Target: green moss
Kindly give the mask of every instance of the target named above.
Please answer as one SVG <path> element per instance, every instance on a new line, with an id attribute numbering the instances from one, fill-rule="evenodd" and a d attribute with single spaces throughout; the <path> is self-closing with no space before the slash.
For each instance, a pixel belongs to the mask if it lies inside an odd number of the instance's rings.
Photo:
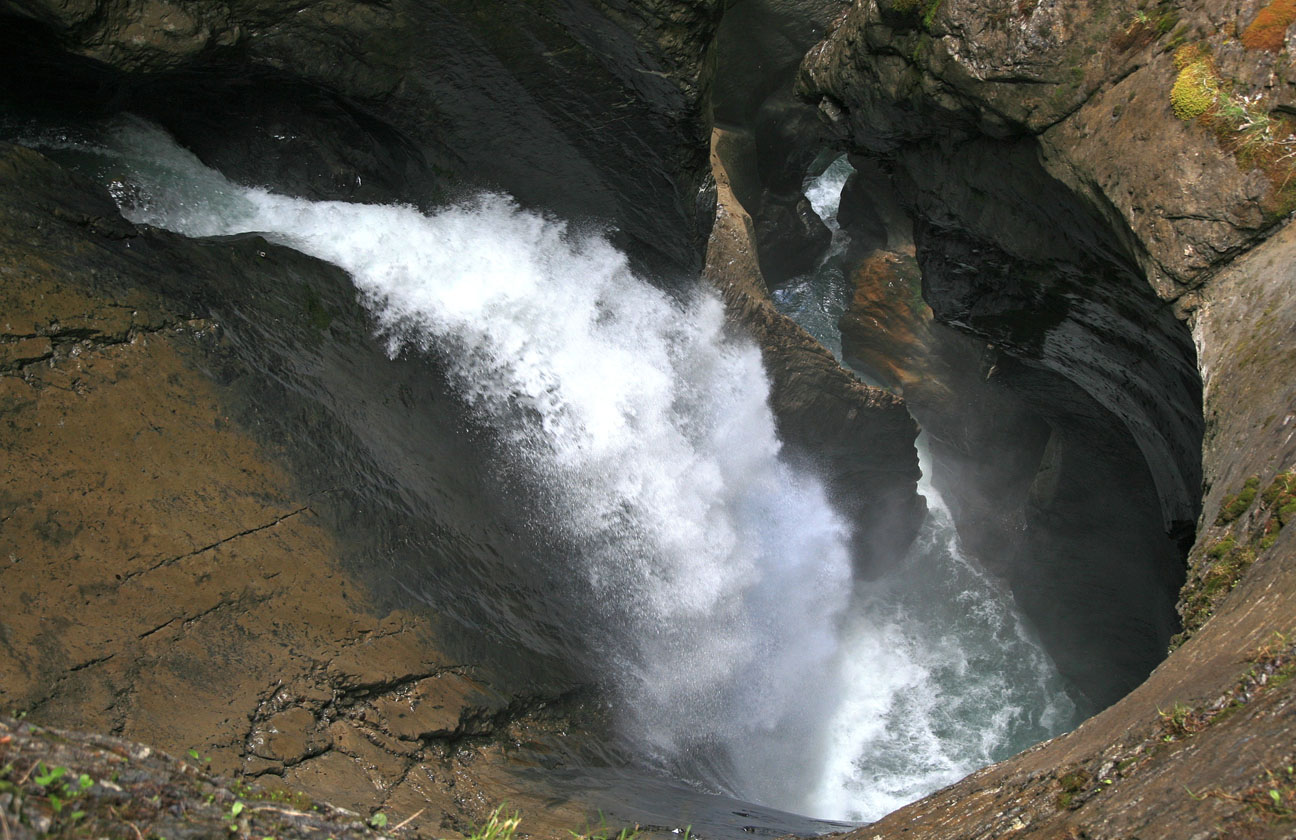
<path id="1" fill-rule="evenodd" d="M 1236 494 L 1226 496 L 1216 520 L 1216 525 L 1223 525 L 1235 520 L 1248 510 L 1258 494 L 1259 486 L 1259 476 L 1252 476 L 1246 480 L 1242 489 Z"/>
<path id="2" fill-rule="evenodd" d="M 902 14 L 909 14 L 918 19 L 924 28 L 929 28 L 942 5 L 943 0 L 892 0 L 891 9 Z"/>
<path id="3" fill-rule="evenodd" d="M 1215 107 L 1220 95 L 1218 78 L 1208 63 L 1204 61 L 1189 65 L 1180 71 L 1173 86 L 1170 97 L 1175 115 L 1183 120 L 1191 120 L 1202 116 Z"/>
<path id="4" fill-rule="evenodd" d="M 1218 560 L 1223 558 L 1235 549 L 1236 545 L 1236 540 L 1231 536 L 1227 536 L 1217 541 L 1208 547 L 1206 551 L 1206 556 L 1212 559 Z"/>
<path id="5" fill-rule="evenodd" d="M 1190 563 L 1190 573 L 1180 593 L 1179 609 L 1184 630 L 1171 639 L 1170 650 L 1176 649 L 1212 616 L 1219 601 L 1234 588 L 1256 559 L 1274 545 L 1282 529 L 1296 518 L 1296 471 L 1288 470 L 1276 475 L 1261 493 L 1259 475 L 1248 478 L 1238 492 L 1226 496 L 1215 524 L 1219 526 L 1230 526 L 1230 531 L 1202 548 L 1201 553 Z M 1258 501 L 1259 505 L 1254 514 L 1246 520 L 1239 519 Z"/>
<path id="6" fill-rule="evenodd" d="M 932 24 L 936 15 L 941 7 L 943 0 L 928 0 L 924 9 L 922 21 L 924 28 L 929 28 Z"/>
<path id="7" fill-rule="evenodd" d="M 1087 785 L 1089 781 L 1089 774 L 1083 770 L 1076 770 L 1059 777 L 1058 782 L 1064 792 L 1074 793 L 1084 789 Z"/>
<path id="8" fill-rule="evenodd" d="M 1277 474 L 1261 496 L 1263 503 L 1272 506 L 1285 496 L 1296 496 L 1296 473 L 1290 471 Z M 1290 501 L 1296 501 L 1295 497 Z"/>

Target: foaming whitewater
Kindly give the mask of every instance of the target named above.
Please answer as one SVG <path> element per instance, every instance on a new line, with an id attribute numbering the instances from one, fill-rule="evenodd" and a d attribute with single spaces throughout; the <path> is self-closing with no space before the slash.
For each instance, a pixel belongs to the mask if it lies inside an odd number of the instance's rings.
<path id="1" fill-rule="evenodd" d="M 506 197 L 486 194 L 427 215 L 409 207 L 305 201 L 232 184 L 145 123 L 128 123 L 91 142 L 49 135 L 32 143 L 70 152 L 102 177 L 128 218 L 196 237 L 254 232 L 344 268 L 377 321 L 390 353 L 432 352 L 448 367 L 458 390 L 498 441 L 499 452 L 538 492 L 538 506 L 595 618 L 582 631 L 612 682 L 622 731 L 647 762 L 703 786 L 787 810 L 824 817 L 871 819 L 1053 732 L 1067 713 L 1051 667 L 1017 621 L 1008 599 L 961 556 L 939 503 L 919 545 L 893 578 L 860 587 L 852 583 L 845 528 L 817 481 L 783 464 L 758 351 L 751 343 L 726 336 L 720 302 L 703 290 L 681 303 L 633 275 L 624 258 L 604 238 L 519 208 Z"/>
<path id="2" fill-rule="evenodd" d="M 623 727 L 646 756 L 682 775 L 758 801 L 800 811 L 805 796 L 776 769 L 799 761 L 797 755 L 749 755 L 753 743 L 795 749 L 827 712 L 803 693 L 832 668 L 838 620 L 848 602 L 851 577 L 845 530 L 817 482 L 785 466 L 768 403 L 768 385 L 754 344 L 725 337 L 722 304 L 708 293 L 681 304 L 632 274 L 624 257 L 599 235 L 584 235 L 498 195 L 484 195 L 428 215 L 411 208 L 299 200 L 233 184 L 149 126 L 132 122 L 93 144 L 71 144 L 112 163 L 102 169 L 127 218 L 197 237 L 255 232 L 346 269 L 394 355 L 411 349 L 436 352 L 450 367 L 460 393 L 501 440 L 500 448 L 543 487 L 550 519 L 595 601 L 600 626 L 588 628 L 619 690 Z"/>
<path id="3" fill-rule="evenodd" d="M 931 462 L 921 437 L 918 450 L 923 474 L 918 490 L 927 500 L 928 516 L 908 556 L 883 579 L 858 585 L 839 636 L 840 656 L 835 677 L 841 695 L 824 732 L 818 785 L 807 798 L 808 811 L 848 819 L 871 821 L 925 794 L 953 782 L 982 767 L 1075 726 L 1077 712 L 1052 661 L 1018 611 L 1010 593 L 964 553 L 948 507 L 933 484 Z M 833 233 L 832 245 L 815 270 L 774 292 L 775 304 L 841 358 L 840 319 L 850 303 L 851 289 L 846 273 L 849 238 L 836 221 L 841 192 L 853 170 L 844 155 L 805 185 L 808 200 Z"/>
<path id="4" fill-rule="evenodd" d="M 841 634 L 840 680 L 844 688 L 842 701 L 830 718 L 819 786 L 809 797 L 811 813 L 829 813 L 845 819 L 872 820 L 976 770 L 1075 726 L 1076 711 L 1049 656 L 1016 610 L 1011 594 L 964 554 L 947 505 L 932 484 L 932 467 L 921 438 L 919 448 L 923 477 L 918 486 L 928 505 L 928 516 L 904 563 L 885 579 L 862 585 Z"/>
<path id="5" fill-rule="evenodd" d="M 815 212 L 824 222 L 832 234 L 830 245 L 813 270 L 806 274 L 793 278 L 772 292 L 773 300 L 780 309 L 792 317 L 834 354 L 840 363 L 842 356 L 841 340 L 838 322 L 850 304 L 850 287 L 843 258 L 849 246 L 850 238 L 841 228 L 837 220 L 837 213 L 843 186 L 854 171 L 844 154 L 829 165 L 823 173 L 805 182 L 805 194 Z"/>

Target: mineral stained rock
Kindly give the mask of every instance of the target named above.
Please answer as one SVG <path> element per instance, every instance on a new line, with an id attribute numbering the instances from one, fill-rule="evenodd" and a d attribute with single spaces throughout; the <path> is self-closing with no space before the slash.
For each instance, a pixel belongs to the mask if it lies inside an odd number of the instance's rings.
<path id="1" fill-rule="evenodd" d="M 1080 385 L 1118 433 L 1132 435 L 1154 480 L 1165 529 L 1173 535 L 1195 519 L 1192 569 L 1179 603 L 1198 610 L 1171 656 L 1128 695 L 1072 732 L 987 769 L 858 831 L 857 837 L 1289 837 L 1296 785 L 1291 774 L 1292 634 L 1296 627 L 1296 538 L 1276 508 L 1296 459 L 1296 281 L 1288 174 L 1267 162 L 1283 154 L 1295 94 L 1290 75 L 1290 40 L 1255 49 L 1246 33 L 1270 3 L 1152 3 L 1129 9 L 1105 3 L 867 0 L 844 10 L 833 31 L 807 55 L 799 84 L 847 149 L 879 166 L 915 223 L 916 260 L 934 317 L 989 343 L 995 382 L 1007 363 L 1038 367 Z M 855 352 L 878 369 L 900 360 L 897 379 L 932 366 L 932 360 L 903 354 L 915 320 L 867 298 L 857 297 Z M 1210 114 L 1184 120 L 1171 98 L 1185 66 L 1210 83 Z M 899 354 L 857 321 L 888 312 Z M 1033 407 L 1057 433 L 1063 420 L 1038 402 Z M 1246 143 L 1271 144 L 1269 157 L 1245 153 Z M 1199 376 L 1206 424 L 1194 419 Z M 1088 608 L 1099 613 L 1110 603 L 1094 591 Z M 1246 133 L 1255 121 L 1274 130 L 1267 136 Z M 1202 440 L 1199 485 L 1195 441 Z"/>

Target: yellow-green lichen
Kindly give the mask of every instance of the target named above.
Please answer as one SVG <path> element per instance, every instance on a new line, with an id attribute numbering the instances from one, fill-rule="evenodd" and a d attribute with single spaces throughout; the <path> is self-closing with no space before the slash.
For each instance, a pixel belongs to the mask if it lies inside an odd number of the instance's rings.
<path id="1" fill-rule="evenodd" d="M 1209 60 L 1199 60 L 1182 68 L 1177 77 L 1170 95 L 1172 107 L 1177 117 L 1184 120 L 1191 120 L 1202 116 L 1216 106 L 1220 96 L 1220 81 Z"/>

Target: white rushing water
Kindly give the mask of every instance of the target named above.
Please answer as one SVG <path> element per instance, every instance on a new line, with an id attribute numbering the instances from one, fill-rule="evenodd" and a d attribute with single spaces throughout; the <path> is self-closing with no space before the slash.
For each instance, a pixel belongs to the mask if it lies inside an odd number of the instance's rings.
<path id="1" fill-rule="evenodd" d="M 681 304 L 632 274 L 625 259 L 601 235 L 580 233 L 497 195 L 484 195 L 427 215 L 412 208 L 298 200 L 232 184 L 150 126 L 129 122 L 93 143 L 44 140 L 105 161 L 100 169 L 127 217 L 196 237 L 254 232 L 340 266 L 351 275 L 364 305 L 376 316 L 391 353 L 434 350 L 446 361 L 465 400 L 498 433 L 511 457 L 546 489 L 554 526 L 577 554 L 569 561 L 596 597 L 601 626 L 587 629 L 615 683 L 624 731 L 650 761 L 741 797 L 814 816 L 869 819 L 1054 732 L 1067 714 L 1050 665 L 1016 620 L 1010 600 L 960 555 L 939 502 L 919 547 L 894 579 L 854 588 L 845 530 L 818 482 L 782 463 L 759 353 L 750 342 L 726 337 L 720 302 L 707 292 Z"/>
<path id="2" fill-rule="evenodd" d="M 842 231 L 836 217 L 842 189 L 853 170 L 844 154 L 833 162 L 818 176 L 808 180 L 805 193 L 812 207 L 830 230 L 832 237 L 828 248 L 811 272 L 793 279 L 771 291 L 774 301 L 781 311 L 791 316 L 814 336 L 841 361 L 842 351 L 838 321 L 850 305 L 850 288 L 842 257 L 849 243 L 849 236 Z"/>
<path id="3" fill-rule="evenodd" d="M 1011 596 L 963 553 L 948 507 L 932 484 L 932 468 L 920 440 L 920 459 L 924 475 L 918 486 L 930 509 L 922 531 L 904 563 L 888 577 L 862 586 L 841 636 L 843 684 L 849 687 L 831 719 L 820 784 L 810 797 L 810 811 L 869 821 L 983 767 L 1074 726 L 1076 711 L 1051 660 L 1017 612 Z"/>

